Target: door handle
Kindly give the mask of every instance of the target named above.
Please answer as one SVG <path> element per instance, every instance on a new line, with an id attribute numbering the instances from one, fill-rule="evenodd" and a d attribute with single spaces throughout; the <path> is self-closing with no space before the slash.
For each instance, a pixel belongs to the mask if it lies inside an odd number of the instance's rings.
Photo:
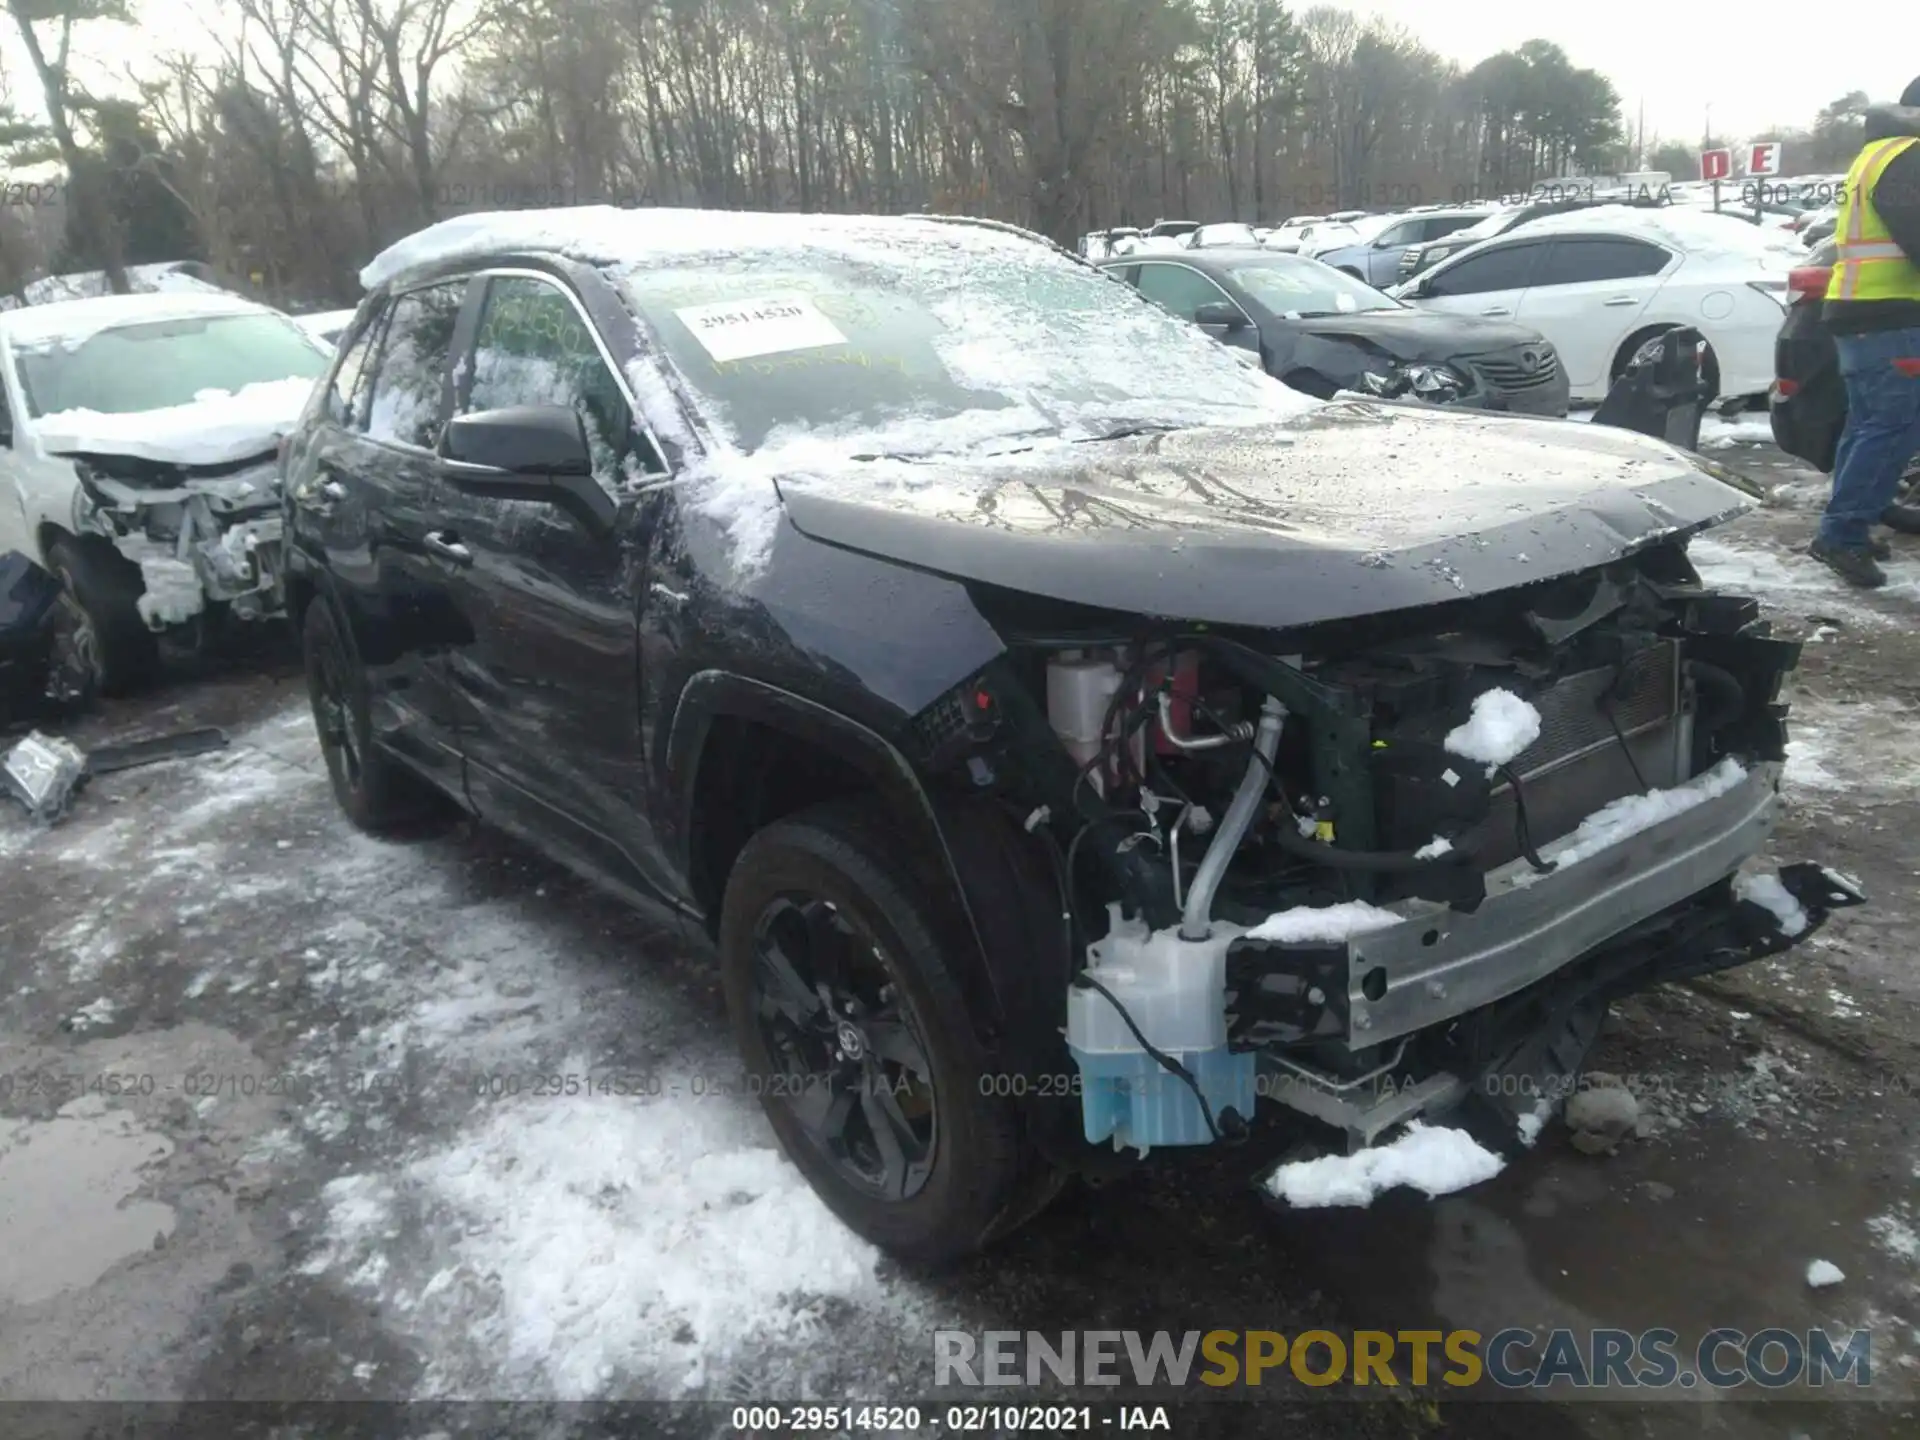
<path id="1" fill-rule="evenodd" d="M 1509 307 L 1491 307 L 1480 312 L 1483 317 L 1501 317 L 1510 316 L 1512 312 Z"/>
<path id="2" fill-rule="evenodd" d="M 423 547 L 431 554 L 460 567 L 470 566 L 473 562 L 472 552 L 449 533 L 436 531 L 425 534 L 422 541 Z"/>
<path id="3" fill-rule="evenodd" d="M 1603 304 L 1608 307 L 1619 307 L 1636 305 L 1640 302 L 1636 296 L 1615 296 L 1604 301 Z"/>

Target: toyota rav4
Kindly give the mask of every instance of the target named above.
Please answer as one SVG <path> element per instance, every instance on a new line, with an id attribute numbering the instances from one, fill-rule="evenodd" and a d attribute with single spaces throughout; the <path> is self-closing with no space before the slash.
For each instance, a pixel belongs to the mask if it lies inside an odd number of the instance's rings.
<path id="1" fill-rule="evenodd" d="M 301 617 L 314 715 L 338 800 L 356 823 L 379 830 L 453 801 L 711 940 L 744 1070 L 785 1150 L 845 1222 L 888 1249 L 923 1259 L 960 1255 L 1034 1215 L 1070 1175 L 1304 1116 L 1354 1150 L 1419 1117 L 1530 1136 L 1620 995 L 1788 950 L 1859 892 L 1815 864 L 1752 868 L 1774 821 L 1795 644 L 1770 634 L 1753 600 L 1714 592 L 1688 563 L 1688 538 L 1749 505 L 1728 471 L 1645 436 L 1558 422 L 1297 394 L 1060 248 L 988 222 L 585 209 L 460 218 L 406 239 L 369 265 L 366 299 L 285 455 L 289 601 Z"/>

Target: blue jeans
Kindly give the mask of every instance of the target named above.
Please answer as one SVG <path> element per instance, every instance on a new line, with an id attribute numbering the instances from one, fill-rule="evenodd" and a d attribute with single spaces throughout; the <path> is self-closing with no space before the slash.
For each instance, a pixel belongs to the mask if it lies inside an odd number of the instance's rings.
<path id="1" fill-rule="evenodd" d="M 1872 525 L 1895 496 L 1906 465 L 1920 450 L 1920 327 L 1835 337 L 1849 408 L 1836 459 L 1831 497 L 1820 526 L 1820 538 L 1832 546 L 1861 547 L 1868 542 Z"/>

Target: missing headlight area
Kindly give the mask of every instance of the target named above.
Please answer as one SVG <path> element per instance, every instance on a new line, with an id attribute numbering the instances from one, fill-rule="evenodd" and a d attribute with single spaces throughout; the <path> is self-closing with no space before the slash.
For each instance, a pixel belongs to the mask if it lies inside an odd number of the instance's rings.
<path id="1" fill-rule="evenodd" d="M 1731 883 L 1770 833 L 1786 734 L 1782 686 L 1800 647 L 1773 637 L 1753 601 L 1706 591 L 1678 544 L 1665 544 L 1603 567 L 1492 595 L 1282 633 L 1145 625 L 1002 624 L 1014 641 L 1007 658 L 920 719 L 925 763 L 1008 793 L 1045 851 L 1058 887 L 1067 979 L 1057 1027 L 1082 1082 L 1078 1143 L 1138 1151 L 1231 1139 L 1271 1100 L 1333 1125 L 1355 1149 L 1408 1121 L 1491 1104 L 1518 1138 L 1544 1085 L 1577 1070 L 1611 1001 L 1660 982 L 1744 963 L 1805 940 L 1834 905 L 1831 887 L 1793 877 Z M 1489 1083 L 1520 1070 L 1538 1085 Z"/>
<path id="2" fill-rule="evenodd" d="M 124 557 L 139 567 L 144 589 L 137 602 L 139 617 L 156 632 L 191 620 L 213 602 L 238 619 L 261 620 L 281 612 L 278 552 L 281 533 L 275 462 L 271 455 L 213 466 L 183 466 L 131 457 L 94 455 L 77 460 L 76 531 L 104 535 Z"/>

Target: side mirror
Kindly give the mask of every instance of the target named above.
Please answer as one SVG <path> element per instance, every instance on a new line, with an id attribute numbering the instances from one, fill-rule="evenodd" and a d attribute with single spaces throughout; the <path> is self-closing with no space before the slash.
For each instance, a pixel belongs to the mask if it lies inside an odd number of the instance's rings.
<path id="1" fill-rule="evenodd" d="M 603 532 L 610 528 L 618 507 L 593 477 L 591 454 L 579 415 L 568 405 L 510 406 L 453 417 L 443 431 L 439 447 L 439 473 L 452 487 L 466 494 L 560 505 L 593 530 Z"/>
<path id="2" fill-rule="evenodd" d="M 1204 328 L 1219 328 L 1230 334 L 1245 328 L 1247 324 L 1246 318 L 1238 308 L 1229 302 L 1211 302 L 1199 306 L 1194 313 L 1194 322 Z"/>

